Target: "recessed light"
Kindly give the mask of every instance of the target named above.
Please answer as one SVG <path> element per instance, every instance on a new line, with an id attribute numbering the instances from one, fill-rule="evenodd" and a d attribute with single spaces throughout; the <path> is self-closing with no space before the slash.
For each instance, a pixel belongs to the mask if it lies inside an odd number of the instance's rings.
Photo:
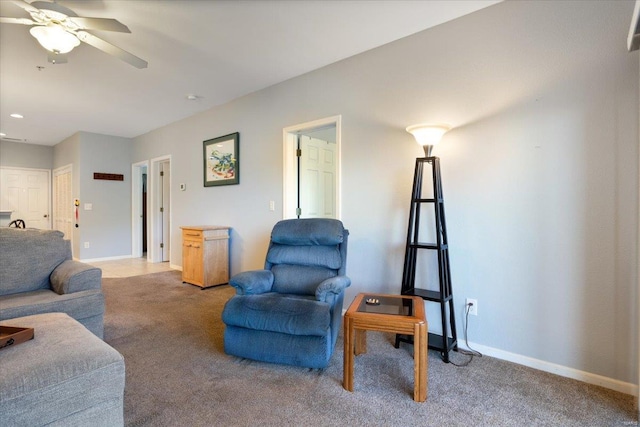
<path id="1" fill-rule="evenodd" d="M 24 118 L 24 116 L 20 114 L 16 113 L 14 113 L 10 115 L 13 118 L 20 119 Z"/>
<path id="2" fill-rule="evenodd" d="M 187 96 L 186 94 L 186 99 L 192 101 L 197 100 L 198 98 L 198 96 L 193 94 L 188 94 Z"/>
<path id="3" fill-rule="evenodd" d="M 5 133 L 1 133 L 0 131 L 0 137 L 4 137 L 7 135 Z"/>

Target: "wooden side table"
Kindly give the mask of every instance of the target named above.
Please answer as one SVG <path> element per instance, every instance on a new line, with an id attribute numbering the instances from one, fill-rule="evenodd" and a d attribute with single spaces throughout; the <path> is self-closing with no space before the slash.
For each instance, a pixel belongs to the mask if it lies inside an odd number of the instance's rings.
<path id="1" fill-rule="evenodd" d="M 427 356 L 428 340 L 427 336 L 428 325 L 426 320 L 423 300 L 419 297 L 413 296 L 359 293 L 355 298 L 344 316 L 344 362 L 343 387 L 349 391 L 353 391 L 353 381 L 354 355 L 358 355 L 366 352 L 366 330 L 396 333 L 404 335 L 412 335 L 414 340 L 414 399 L 417 403 L 426 401 L 427 395 L 427 375 L 428 361 Z"/>
<path id="2" fill-rule="evenodd" d="M 182 281 L 204 288 L 229 283 L 229 256 L 228 252 L 230 227 L 222 226 L 181 226 L 183 239 L 182 254 L 183 261 L 182 268 Z"/>

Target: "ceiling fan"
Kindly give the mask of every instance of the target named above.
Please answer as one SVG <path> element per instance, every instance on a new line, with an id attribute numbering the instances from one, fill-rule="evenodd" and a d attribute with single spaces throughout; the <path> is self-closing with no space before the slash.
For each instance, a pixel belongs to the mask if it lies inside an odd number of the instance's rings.
<path id="1" fill-rule="evenodd" d="M 49 61 L 53 63 L 67 63 L 65 54 L 83 42 L 120 59 L 139 69 L 146 68 L 149 64 L 140 58 L 84 30 L 94 30 L 132 33 L 127 26 L 114 19 L 81 17 L 71 10 L 54 2 L 44 1 L 34 1 L 30 3 L 20 0 L 12 0 L 12 3 L 28 12 L 32 19 L 24 18 L 0 17 L 0 23 L 31 25 L 30 32 L 49 53 Z"/>

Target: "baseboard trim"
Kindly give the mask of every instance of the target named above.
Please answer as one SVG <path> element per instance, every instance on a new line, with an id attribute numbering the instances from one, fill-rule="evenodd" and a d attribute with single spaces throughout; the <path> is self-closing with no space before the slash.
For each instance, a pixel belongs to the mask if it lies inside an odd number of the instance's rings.
<path id="1" fill-rule="evenodd" d="M 173 264 L 170 263 L 170 268 L 174 270 L 182 271 L 182 266 Z"/>
<path id="2" fill-rule="evenodd" d="M 120 260 L 125 259 L 130 259 L 134 257 L 131 255 L 123 255 L 121 256 L 105 257 L 101 258 L 83 259 L 73 258 L 75 259 L 82 262 L 87 263 L 97 262 L 108 261 Z"/>
<path id="3" fill-rule="evenodd" d="M 638 386 L 634 384 L 591 373 L 560 365 L 494 348 L 474 343 L 468 343 L 471 348 L 480 352 L 484 355 L 515 363 L 557 375 L 581 381 L 590 384 L 599 386 L 616 391 L 634 396 L 638 396 Z M 465 348 L 465 346 L 460 345 L 460 348 Z"/>

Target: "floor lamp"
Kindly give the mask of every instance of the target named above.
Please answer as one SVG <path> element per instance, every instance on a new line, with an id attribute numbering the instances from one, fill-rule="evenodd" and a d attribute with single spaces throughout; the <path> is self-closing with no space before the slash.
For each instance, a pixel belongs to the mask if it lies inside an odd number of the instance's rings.
<path id="1" fill-rule="evenodd" d="M 406 129 L 424 149 L 425 157 L 417 158 L 416 162 L 410 209 L 401 292 L 404 295 L 418 296 L 427 301 L 438 303 L 440 308 L 442 328 L 442 335 L 429 333 L 428 340 L 428 346 L 441 352 L 443 360 L 448 363 L 450 350 L 457 350 L 457 336 L 455 324 L 453 297 L 451 282 L 447 232 L 439 162 L 439 158 L 431 155 L 433 147 L 450 128 L 446 125 L 421 124 L 410 126 Z M 417 253 L 424 250 L 429 251 L 436 251 L 438 264 L 438 285 L 437 290 L 416 288 L 415 284 L 417 265 L 419 258 Z M 435 233 L 433 237 L 434 241 L 420 241 L 420 232 L 421 208 L 434 208 Z M 430 197 L 423 196 L 422 191 L 424 164 L 431 166 L 433 192 Z M 400 341 L 411 342 L 410 337 L 396 335 L 396 348 Z"/>

